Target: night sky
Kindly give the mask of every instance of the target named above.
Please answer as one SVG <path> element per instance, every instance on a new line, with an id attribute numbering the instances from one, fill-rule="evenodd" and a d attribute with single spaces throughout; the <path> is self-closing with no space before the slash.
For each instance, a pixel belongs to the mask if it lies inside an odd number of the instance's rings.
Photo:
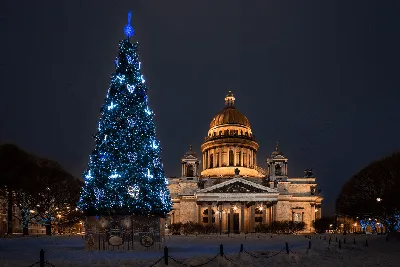
<path id="1" fill-rule="evenodd" d="M 274 149 L 276 140 L 289 160 L 289 176 L 302 176 L 305 168 L 313 168 L 324 197 L 324 215 L 333 214 L 334 202 L 344 182 L 367 164 L 399 149 L 400 143 L 399 65 L 400 61 L 400 1 L 252 1 L 226 0 L 190 1 L 186 0 L 76 1 L 3 1 L 0 5 L 1 36 L 0 71 L 0 142 L 11 142 L 32 153 L 59 161 L 64 167 L 78 177 L 86 167 L 89 155 L 94 146 L 93 135 L 96 131 L 100 108 L 105 98 L 118 49 L 118 41 L 124 38 L 123 28 L 127 21 L 127 12 L 132 10 L 132 24 L 135 29 L 134 39 L 139 41 L 142 67 L 149 89 L 149 103 L 156 116 L 157 136 L 163 148 L 162 158 L 167 176 L 180 176 L 180 159 L 191 143 L 200 157 L 200 147 L 213 116 L 223 108 L 225 96 L 230 86 L 235 96 L 237 108 L 247 116 L 260 146 L 257 157 L 258 163 L 264 167 L 266 158 Z"/>

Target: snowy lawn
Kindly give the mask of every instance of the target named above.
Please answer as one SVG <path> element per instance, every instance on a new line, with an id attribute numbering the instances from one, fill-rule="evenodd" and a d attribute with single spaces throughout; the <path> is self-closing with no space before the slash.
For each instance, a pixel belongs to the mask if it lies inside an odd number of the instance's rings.
<path id="1" fill-rule="evenodd" d="M 324 240 L 321 236 L 313 235 L 311 240 L 307 239 L 303 236 L 285 235 L 262 235 L 202 236 L 167 236 L 165 244 L 169 249 L 169 254 L 173 259 L 169 259 L 169 266 L 185 266 L 173 261 L 175 259 L 190 266 L 204 263 L 217 256 L 214 260 L 204 266 L 294 266 L 317 266 L 321 267 L 336 266 L 400 266 L 400 242 L 392 240 L 386 241 L 384 236 L 367 235 L 331 235 L 331 245 L 328 244 L 329 236 Z M 84 244 L 81 236 L 56 236 L 51 237 L 43 236 L 39 237 L 18 237 L 0 239 L 0 267 L 26 267 L 30 266 L 39 260 L 39 249 L 45 249 L 45 260 L 57 267 L 63 267 L 94 266 L 98 267 L 119 266 L 150 266 L 163 256 L 163 251 L 88 251 L 83 248 Z M 225 258 L 218 256 L 220 243 L 224 245 Z M 336 236 L 342 243 L 345 236 L 347 241 L 339 250 Z M 286 254 L 285 241 L 289 243 L 290 253 Z M 154 266 L 165 266 L 164 259 Z M 241 243 L 244 247 L 245 252 L 239 253 Z M 308 250 L 309 241 L 312 247 Z M 356 245 L 352 244 L 356 237 Z M 365 245 L 368 238 L 368 246 Z"/>

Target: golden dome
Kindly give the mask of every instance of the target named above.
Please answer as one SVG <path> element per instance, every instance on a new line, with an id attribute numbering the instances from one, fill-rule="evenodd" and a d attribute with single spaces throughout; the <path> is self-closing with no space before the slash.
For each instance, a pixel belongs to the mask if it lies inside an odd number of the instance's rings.
<path id="1" fill-rule="evenodd" d="M 225 108 L 216 115 L 212 120 L 210 124 L 210 129 L 216 126 L 230 124 L 237 124 L 245 126 L 250 128 L 250 124 L 246 116 L 244 116 L 241 112 L 236 109 L 234 103 L 235 99 L 232 92 L 230 91 L 229 91 L 225 98 Z"/>

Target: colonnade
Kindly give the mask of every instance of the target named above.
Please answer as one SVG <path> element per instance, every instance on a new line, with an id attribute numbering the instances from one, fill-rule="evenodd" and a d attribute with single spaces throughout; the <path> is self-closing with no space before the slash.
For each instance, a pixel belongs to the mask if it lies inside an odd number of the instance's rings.
<path id="1" fill-rule="evenodd" d="M 237 147 L 221 147 L 217 148 L 213 148 L 203 151 L 203 159 L 202 157 L 203 170 L 211 168 L 232 166 L 237 167 L 244 167 L 253 168 L 257 165 L 256 160 L 256 150 L 251 148 Z"/>
<path id="2" fill-rule="evenodd" d="M 276 220 L 276 202 L 259 205 L 252 205 L 248 207 L 242 202 L 233 203 L 227 202 L 217 206 L 213 203 L 201 202 L 197 204 L 198 223 L 201 223 L 210 225 L 214 223 L 218 226 L 221 232 L 241 232 L 239 233 L 248 232 L 254 232 L 257 224 L 270 224 Z M 256 209 L 261 209 L 261 214 L 256 214 Z M 261 217 L 261 221 L 256 222 L 256 217 Z M 234 222 L 236 218 L 238 225 Z"/>

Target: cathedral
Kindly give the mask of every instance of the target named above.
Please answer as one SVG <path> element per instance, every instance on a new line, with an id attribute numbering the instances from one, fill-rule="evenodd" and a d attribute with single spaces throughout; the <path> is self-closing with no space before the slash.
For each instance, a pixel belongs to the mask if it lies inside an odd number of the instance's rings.
<path id="1" fill-rule="evenodd" d="M 186 222 L 190 221 L 205 224 L 217 224 L 222 232 L 239 233 L 253 233 L 257 224 L 270 224 L 275 221 L 287 221 L 302 222 L 306 224 L 305 233 L 314 231 L 313 222 L 321 217 L 321 203 L 323 199 L 320 195 L 315 178 L 311 169 L 306 170 L 303 177 L 288 178 L 288 160 L 280 150 L 277 143 L 274 152 L 266 159 L 267 169 L 258 166 L 256 156 L 259 146 L 250 126 L 249 120 L 236 108 L 234 95 L 230 91 L 225 98 L 225 107 L 212 120 L 207 134 L 201 147 L 202 154 L 200 158 L 191 149 L 181 158 L 181 178 L 168 178 L 168 184 L 173 204 L 173 208 L 168 217 L 168 223 Z"/>

